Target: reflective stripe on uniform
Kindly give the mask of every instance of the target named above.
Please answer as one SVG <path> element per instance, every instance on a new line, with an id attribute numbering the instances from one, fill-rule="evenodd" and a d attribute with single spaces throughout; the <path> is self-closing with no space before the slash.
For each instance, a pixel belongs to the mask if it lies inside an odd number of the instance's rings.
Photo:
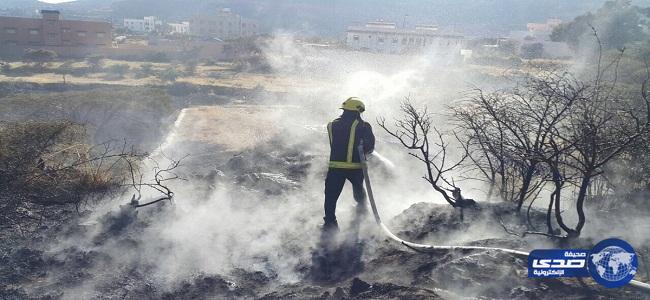
<path id="1" fill-rule="evenodd" d="M 362 168 L 362 164 L 361 163 L 347 162 L 334 161 L 330 161 L 329 163 L 329 167 L 331 168 L 346 169 L 360 169 Z"/>
<path id="2" fill-rule="evenodd" d="M 329 168 L 348 169 L 361 169 L 363 164 L 359 163 L 353 162 L 354 146 L 356 135 L 356 129 L 360 121 L 355 119 L 351 125 L 347 149 L 346 161 L 329 161 Z M 333 141 L 332 121 L 328 125 L 328 131 L 330 139 L 330 145 L 332 145 Z"/>
<path id="3" fill-rule="evenodd" d="M 356 128 L 359 122 L 359 121 L 355 119 L 351 126 L 347 150 L 347 157 L 346 161 L 351 164 L 353 157 L 354 149 L 354 144 L 356 132 Z"/>

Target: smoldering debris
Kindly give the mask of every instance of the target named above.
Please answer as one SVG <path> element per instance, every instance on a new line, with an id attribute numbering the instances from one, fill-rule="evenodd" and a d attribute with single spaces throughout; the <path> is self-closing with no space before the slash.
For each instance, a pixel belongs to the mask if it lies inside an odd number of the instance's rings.
<path id="1" fill-rule="evenodd" d="M 390 224 L 397 234 L 405 238 L 426 243 L 431 242 L 449 244 L 453 244 L 469 242 L 476 243 L 483 241 L 488 237 L 493 239 L 508 240 L 508 244 L 517 243 L 506 248 L 515 249 L 525 249 L 524 241 L 518 239 L 507 238 L 509 234 L 502 227 L 507 223 L 507 229 L 512 233 L 524 233 L 527 229 L 526 214 L 514 214 L 515 207 L 514 203 L 481 203 L 481 209 L 464 209 L 462 220 L 460 208 L 446 207 L 437 204 L 421 202 L 413 205 L 394 218 Z M 545 213 L 535 210 L 531 210 L 532 223 L 543 224 Z M 450 232 L 465 232 L 462 234 L 450 234 Z"/>
<path id="2" fill-rule="evenodd" d="M 252 298 L 255 296 L 254 287 L 248 286 L 242 286 L 224 277 L 216 275 L 200 275 L 190 280 L 182 282 L 179 287 L 173 291 L 162 294 L 161 299 L 193 299 L 202 298 L 208 295 L 215 298 Z M 263 285 L 267 278 L 257 278 L 262 287 Z"/>
<path id="3" fill-rule="evenodd" d="M 525 261 L 509 254 L 490 251 L 442 251 L 434 253 L 419 253 L 386 240 L 374 225 L 371 216 L 361 214 L 341 200 L 341 231 L 335 238 L 324 236 L 318 227 L 322 193 L 305 193 L 303 186 L 322 180 L 323 173 L 314 168 L 322 157 L 296 150 L 302 146 L 282 147 L 276 144 L 272 147 L 263 146 L 220 157 L 214 157 L 216 167 L 195 168 L 190 159 L 183 172 L 201 185 L 192 185 L 190 194 L 180 183 L 174 206 L 166 202 L 134 210 L 124 201 L 122 208 L 98 218 L 95 225 L 72 225 L 68 229 L 51 232 L 48 239 L 15 250 L 3 249 L 0 275 L 7 284 L 0 287 L 0 298 L 13 299 L 36 298 L 159 299 L 216 298 L 236 299 L 449 299 L 480 296 L 486 299 L 599 296 L 635 299 L 644 296 L 633 290 L 609 291 L 590 281 L 579 282 L 574 279 L 531 280 L 527 278 Z M 417 203 L 388 222 L 399 235 L 415 242 L 499 246 L 524 250 L 539 247 L 530 240 L 516 237 L 504 231 L 501 222 L 514 231 L 526 229 L 526 216 L 497 218 L 513 208 L 507 204 L 481 203 L 482 210 L 466 210 L 461 221 L 458 211 L 448 205 Z M 530 215 L 536 219 L 545 215 L 534 209 Z M 8 240 L 7 246 L 22 244 L 19 240 Z M 241 178 L 250 178 L 251 182 L 242 185 Z"/>
<path id="4" fill-rule="evenodd" d="M 223 255 L 232 257 L 232 263 L 239 259 L 240 266 L 218 261 L 216 267 L 224 272 L 200 272 L 201 268 L 189 268 L 183 276 L 174 275 L 167 281 L 156 265 L 179 257 L 175 252 L 180 250 L 176 240 L 164 240 L 165 222 L 193 222 L 186 210 L 223 209 L 222 218 L 234 213 L 241 215 L 237 222 L 245 225 L 248 221 L 243 215 L 254 217 L 255 212 L 277 214 L 282 211 L 274 212 L 267 206 L 255 209 L 263 198 L 270 203 L 270 207 L 292 205 L 286 197 L 279 194 L 289 194 L 304 182 L 312 157 L 293 150 L 258 148 L 242 152 L 229 159 L 217 169 L 208 170 L 185 169 L 178 172 L 191 172 L 194 179 L 212 180 L 212 192 L 206 191 L 197 194 L 211 195 L 211 199 L 194 199 L 188 203 L 181 188 L 175 206 L 166 202 L 138 209 L 127 203 L 93 221 L 85 221 L 47 243 L 35 245 L 39 250 L 26 249 L 31 255 L 24 255 L 19 252 L 10 254 L 8 259 L 31 267 L 19 278 L 15 278 L 14 282 L 24 287 L 16 289 L 9 287 L 2 290 L 3 296 L 24 294 L 34 298 L 53 294 L 84 297 L 168 298 L 173 299 L 190 297 L 194 295 L 234 298 L 251 298 L 259 293 L 265 285 L 277 280 L 279 269 L 268 256 L 294 252 L 299 258 L 306 249 L 301 250 L 299 237 L 275 253 L 263 249 L 258 251 L 245 249 L 249 240 L 238 241 L 236 231 L 224 232 L 214 241 L 210 241 L 202 247 L 217 247 L 226 252 L 207 254 L 203 258 L 221 260 Z M 290 238 L 285 229 L 278 231 L 271 227 L 265 228 L 261 222 L 245 235 L 254 235 L 263 240 L 271 234 Z M 195 224 L 207 233 L 224 229 L 228 231 L 242 226 L 223 228 L 225 220 L 208 220 L 213 224 Z M 38 284 L 27 287 L 21 284 L 33 281 L 33 277 L 40 278 Z M 251 178 L 256 180 L 242 185 L 241 178 Z M 227 185 L 227 197 L 218 193 Z M 207 171 L 207 177 L 200 176 L 201 171 Z M 233 201 L 240 197 L 249 201 Z M 163 241 L 155 236 L 163 234 Z M 259 265 L 250 267 L 247 263 Z M 249 258 L 245 252 L 251 252 Z M 279 237 L 271 238 L 280 241 Z"/>
<path id="5" fill-rule="evenodd" d="M 358 278 L 354 278 L 343 283 L 338 287 L 307 286 L 289 285 L 280 287 L 277 291 L 264 295 L 260 299 L 270 300 L 289 299 L 326 299 L 330 300 L 355 299 L 444 299 L 435 290 L 410 286 L 404 286 L 382 282 L 373 283 L 371 284 Z"/>
<path id="6" fill-rule="evenodd" d="M 224 166 L 219 167 L 224 173 L 233 175 L 236 184 L 241 187 L 256 191 L 261 191 L 268 195 L 279 195 L 283 193 L 294 191 L 301 187 L 301 182 L 307 174 L 307 171 L 311 165 L 312 155 L 307 154 L 296 151 L 284 152 L 272 150 L 268 146 L 264 146 L 263 149 L 240 153 L 231 158 Z"/>
<path id="7" fill-rule="evenodd" d="M 312 252 L 311 264 L 308 276 L 312 281 L 320 283 L 336 283 L 363 272 L 364 265 L 362 258 L 366 247 L 365 242 L 366 239 L 360 236 L 361 224 L 365 218 L 365 214 L 357 212 L 354 217 L 351 224 L 345 231 L 340 233 L 335 230 L 321 230 L 319 240 Z"/>

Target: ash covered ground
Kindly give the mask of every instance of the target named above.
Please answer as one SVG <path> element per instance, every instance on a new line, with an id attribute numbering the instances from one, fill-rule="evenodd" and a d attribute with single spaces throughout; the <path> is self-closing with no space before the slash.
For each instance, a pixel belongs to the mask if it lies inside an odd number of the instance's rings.
<path id="1" fill-rule="evenodd" d="M 406 63 L 401 58 L 354 54 L 302 52 L 278 42 L 269 59 L 278 72 L 313 80 L 313 85 L 273 99 L 256 99 L 254 105 L 203 106 L 182 109 L 159 150 L 150 155 L 164 164 L 166 157 L 183 158 L 177 173 L 181 179 L 168 183 L 175 194 L 173 203 L 167 201 L 136 209 L 129 206 L 130 192 L 88 207 L 50 208 L 53 218 L 44 218 L 33 237 L 20 236 L 20 229 L 3 227 L 0 231 L 0 299 L 466 299 L 643 299 L 649 297 L 629 287 L 613 290 L 603 288 L 590 279 L 527 279 L 526 261 L 509 254 L 493 251 L 444 251 L 423 254 L 388 240 L 374 223 L 371 215 L 357 215 L 349 184 L 340 198 L 337 212 L 342 231 L 335 237 L 323 236 L 318 226 L 322 221 L 323 193 L 328 147 L 324 125 L 335 116 L 338 100 L 353 94 L 371 100 L 364 118 L 373 124 L 376 117 L 393 118 L 397 101 L 406 95 L 420 97 L 433 108 L 441 109 L 474 73 L 457 70 L 435 60 L 416 57 Z M 641 259 L 636 279 L 647 282 L 649 277 L 644 258 L 648 255 L 650 230 L 642 221 L 634 229 L 618 226 L 617 216 L 625 216 L 630 220 L 647 220 L 647 211 L 623 207 L 618 211 L 589 211 L 591 222 L 577 245 L 557 244 L 545 237 L 512 235 L 527 230 L 526 215 L 517 216 L 509 204 L 489 203 L 476 198 L 482 210 L 465 210 L 463 221 L 459 212 L 440 200 L 421 177 L 421 165 L 411 162 L 400 146 L 379 135 L 377 149 L 395 162 L 396 173 L 375 157 L 371 158 L 370 169 L 380 213 L 395 234 L 412 242 L 440 245 L 473 245 L 499 247 L 528 251 L 539 248 L 580 247 L 588 248 L 606 236 L 619 236 L 633 243 Z M 545 213 L 532 208 L 532 218 L 542 225 Z M 186 104 L 206 103 L 189 97 Z M 436 115 L 436 121 L 444 126 L 446 118 Z"/>
<path id="2" fill-rule="evenodd" d="M 323 235 L 318 227 L 321 213 L 325 155 L 309 146 L 261 135 L 255 145 L 242 145 L 232 136 L 234 142 L 226 145 L 218 139 L 232 132 L 214 133 L 212 143 L 178 131 L 170 134 L 175 149 L 193 149 L 194 155 L 186 158 L 179 172 L 183 180 L 174 183 L 175 201 L 134 209 L 127 205 L 129 195 L 116 199 L 105 209 L 77 212 L 73 210 L 57 212 L 69 219 L 56 225 L 42 224 L 35 238 L 27 240 L 9 230 L 2 230 L 0 274 L 0 298 L 5 299 L 466 299 L 641 299 L 649 297 L 631 288 L 608 290 L 589 279 L 527 279 L 526 260 L 508 254 L 494 251 L 442 251 L 434 253 L 420 253 L 388 240 L 374 224 L 371 216 L 357 213 L 348 191 L 343 194 L 339 206 L 339 219 L 343 230 L 336 236 Z M 447 205 L 421 201 L 400 212 L 388 222 L 396 234 L 408 240 L 422 243 L 494 246 L 528 251 L 535 248 L 558 246 L 538 237 L 519 238 L 506 232 L 500 223 L 515 231 L 525 227 L 525 218 L 504 212 L 514 209 L 507 204 L 481 203 L 482 210 L 466 210 L 462 221 L 459 212 Z M 374 159 L 372 166 L 376 176 L 391 177 Z M 246 131 L 255 131 L 258 125 L 251 125 Z M 243 109 L 239 106 L 214 110 Z M 532 212 L 538 218 L 543 218 L 544 213 Z M 643 280 L 645 269 L 636 278 Z"/>

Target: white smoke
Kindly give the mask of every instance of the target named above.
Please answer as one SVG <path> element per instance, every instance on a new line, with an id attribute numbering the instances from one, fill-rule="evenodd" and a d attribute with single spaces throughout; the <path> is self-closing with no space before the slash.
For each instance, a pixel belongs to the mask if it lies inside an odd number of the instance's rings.
<path id="1" fill-rule="evenodd" d="M 264 49 L 275 76 L 291 87 L 284 97 L 251 99 L 268 107 L 261 112 L 253 112 L 238 122 L 261 121 L 279 133 L 273 137 L 288 148 L 297 147 L 303 153 L 314 155 L 309 174 L 300 189 L 287 191 L 282 196 L 270 195 L 245 189 L 236 183 L 219 180 L 212 183 L 185 181 L 170 183 L 175 193 L 174 207 L 161 212 L 149 207 L 141 209 L 139 219 L 146 220 L 147 226 L 137 234 L 137 247 L 128 253 L 118 247 L 107 249 L 111 244 L 96 246 L 88 241 L 80 242 L 76 238 L 70 242 L 90 251 L 98 247 L 118 258 L 115 265 L 105 267 L 119 269 L 122 263 L 154 266 L 151 275 L 159 280 L 159 286 L 171 287 L 195 273 L 225 274 L 237 268 L 262 272 L 285 283 L 298 282 L 302 276 L 298 269 L 310 264 L 310 257 L 319 235 L 318 224 L 322 222 L 324 178 L 329 150 L 325 125 L 340 114 L 339 103 L 351 96 L 361 97 L 368 107 L 363 116 L 373 127 L 377 138 L 376 153 L 371 157 L 370 168 L 377 204 L 384 219 L 390 219 L 418 201 L 445 203 L 421 177 L 426 170 L 377 126 L 376 119 L 383 116 L 389 121 L 398 115 L 399 103 L 408 95 L 417 105 L 427 105 L 433 113 L 443 112 L 472 79 L 461 65 L 456 64 L 455 55 L 432 49 L 423 55 L 405 56 L 373 54 L 334 49 L 316 49 L 297 44 L 290 35 L 278 34 Z M 186 110 L 182 110 L 159 151 L 152 153 L 152 157 L 173 154 L 196 154 L 183 138 L 185 134 L 205 125 L 191 117 Z M 344 231 L 354 212 L 351 188 L 348 182 L 338 202 L 337 214 Z M 92 291 L 103 278 L 99 277 L 70 292 L 79 295 Z M 436 126 L 449 128 L 444 114 L 436 114 Z M 230 156 L 237 153 L 217 152 L 212 155 Z M 124 204 L 126 199 L 117 199 L 113 207 L 117 211 L 117 203 Z M 366 230 L 361 235 L 370 235 Z"/>

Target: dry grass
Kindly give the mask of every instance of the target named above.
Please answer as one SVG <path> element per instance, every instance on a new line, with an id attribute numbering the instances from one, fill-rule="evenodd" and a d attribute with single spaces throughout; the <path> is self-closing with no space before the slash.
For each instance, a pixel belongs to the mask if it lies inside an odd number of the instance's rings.
<path id="1" fill-rule="evenodd" d="M 175 81 L 193 84 L 219 87 L 248 89 L 259 88 L 273 92 L 285 92 L 299 88 L 315 88 L 327 83 L 310 81 L 303 78 L 282 76 L 274 74 L 242 73 L 235 72 L 233 65 L 228 63 L 220 63 L 216 65 L 197 65 L 194 73 L 190 75 L 185 73 L 187 66 L 171 63 L 155 63 L 139 61 L 129 61 L 109 59 L 103 59 L 102 63 L 104 70 L 116 65 L 129 65 L 129 70 L 123 78 L 115 78 L 107 80 L 111 76 L 103 71 L 95 73 L 89 73 L 83 76 L 66 75 L 66 82 L 70 84 L 108 84 L 132 86 L 149 85 L 159 85 L 170 84 L 161 81 L 155 74 L 174 67 L 180 75 Z M 88 67 L 87 61 L 79 61 L 55 62 L 47 63 L 42 73 L 23 76 L 8 76 L 0 74 L 0 82 L 31 82 L 43 84 L 48 83 L 63 83 L 63 76 L 54 72 L 65 63 L 70 68 L 84 68 Z M 566 62 L 545 60 L 534 60 L 520 68 L 480 65 L 466 65 L 467 70 L 491 76 L 511 76 L 534 72 L 530 65 L 541 64 L 566 64 Z M 137 75 L 144 65 L 149 65 L 153 74 L 143 77 Z M 21 62 L 12 62 L 11 68 L 21 68 L 28 64 Z"/>
<path id="2" fill-rule="evenodd" d="M 274 106 L 246 105 L 229 105 L 227 106 L 208 106 L 194 107 L 185 109 L 183 116 L 174 132 L 174 143 L 179 144 L 199 142 L 222 146 L 225 151 L 242 151 L 267 142 L 280 132 L 280 127 L 276 125 L 273 116 L 280 107 Z M 282 110 L 289 109 L 283 106 Z"/>
<path id="3" fill-rule="evenodd" d="M 233 77 L 216 79 L 202 76 L 198 74 L 194 76 L 181 76 L 175 81 L 189 83 L 197 85 L 203 85 L 219 87 L 238 88 L 250 89 L 261 87 L 265 90 L 275 92 L 285 92 L 298 86 L 308 87 L 309 86 L 315 86 L 308 82 L 293 78 L 280 78 L 270 75 L 264 75 L 243 73 Z M 148 85 L 165 85 L 157 77 L 153 76 L 138 78 L 133 77 L 129 74 L 123 78 L 115 80 L 106 80 L 107 73 L 94 73 L 85 76 L 81 76 L 66 75 L 66 83 L 82 85 L 87 84 L 105 84 L 133 86 Z M 49 73 L 42 73 L 30 76 L 12 76 L 0 75 L 0 82 L 29 82 L 42 84 L 55 83 L 63 83 L 63 78 L 61 74 Z"/>
<path id="4" fill-rule="evenodd" d="M 231 64 L 224 63 L 216 65 L 198 65 L 193 75 L 184 74 L 186 66 L 169 63 L 156 63 L 103 59 L 102 64 L 104 69 L 117 65 L 129 65 L 129 70 L 123 78 L 107 80 L 110 74 L 103 72 L 89 73 L 82 76 L 66 75 L 66 83 L 83 85 L 88 84 L 107 84 L 133 86 L 148 85 L 159 85 L 170 84 L 163 82 L 153 74 L 140 78 L 135 74 L 145 65 L 151 65 L 152 74 L 170 68 L 175 68 L 180 74 L 176 81 L 199 85 L 233 88 L 251 89 L 260 87 L 268 91 L 279 92 L 285 92 L 296 87 L 307 87 L 317 85 L 298 78 L 277 77 L 277 75 L 250 73 L 238 73 L 234 71 Z M 63 75 L 54 72 L 66 62 L 52 62 L 45 65 L 42 73 L 22 76 L 9 76 L 0 74 L 0 82 L 30 82 L 42 84 L 55 83 L 63 83 Z M 68 63 L 68 67 L 75 68 L 85 68 L 89 65 L 84 61 Z M 13 62 L 10 67 L 15 68 L 24 67 L 29 64 L 21 62 Z"/>
<path id="5" fill-rule="evenodd" d="M 133 78 L 125 78 L 121 80 L 104 80 L 105 73 L 96 73 L 91 75 L 80 77 L 68 75 L 66 77 L 66 82 L 69 84 L 77 84 L 81 85 L 88 84 L 108 84 L 132 86 L 147 85 L 157 83 L 157 80 L 152 80 L 152 78 L 135 79 Z M 63 78 L 61 74 L 49 73 L 43 73 L 31 76 L 27 76 L 9 77 L 4 75 L 0 75 L 0 82 L 24 82 L 44 84 L 55 83 L 63 83 Z"/>
<path id="6" fill-rule="evenodd" d="M 200 85 L 223 86 L 250 89 L 261 87 L 268 91 L 277 92 L 285 92 L 300 87 L 317 86 L 309 82 L 298 78 L 280 77 L 276 75 L 259 74 L 243 73 L 239 73 L 239 74 L 217 79 L 199 75 L 190 77 L 181 77 L 176 81 Z"/>

